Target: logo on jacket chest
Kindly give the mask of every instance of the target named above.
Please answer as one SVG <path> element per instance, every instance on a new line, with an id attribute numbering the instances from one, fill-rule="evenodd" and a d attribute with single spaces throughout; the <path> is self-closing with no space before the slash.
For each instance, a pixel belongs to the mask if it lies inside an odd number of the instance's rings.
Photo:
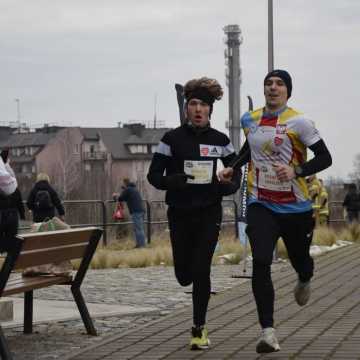
<path id="1" fill-rule="evenodd" d="M 221 146 L 209 145 L 201 144 L 199 145 L 200 149 L 200 156 L 205 157 L 221 157 L 222 153 L 222 148 Z"/>
<path id="2" fill-rule="evenodd" d="M 280 137 L 276 136 L 274 139 L 274 142 L 276 146 L 280 146 L 283 142 L 283 139 Z"/>

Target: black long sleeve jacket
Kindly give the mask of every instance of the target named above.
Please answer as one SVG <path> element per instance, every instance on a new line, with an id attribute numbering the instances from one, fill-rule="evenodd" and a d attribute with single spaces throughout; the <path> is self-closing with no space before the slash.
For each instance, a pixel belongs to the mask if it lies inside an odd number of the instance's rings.
<path id="1" fill-rule="evenodd" d="M 224 134 L 210 127 L 199 130 L 187 124 L 185 124 L 177 128 L 168 132 L 164 135 L 152 160 L 147 178 L 150 183 L 156 188 L 162 190 L 166 190 L 166 203 L 170 206 L 178 208 L 203 208 L 221 202 L 223 196 L 229 195 L 236 192 L 240 185 L 240 181 L 241 173 L 237 172 L 234 176 L 231 184 L 221 184 L 217 178 L 217 161 L 221 160 L 225 167 L 230 164 L 236 155 L 228 137 Z M 167 185 L 166 177 L 175 174 L 186 174 L 190 166 L 206 166 L 211 175 L 211 179 L 206 183 L 193 183 L 194 181 L 188 180 L 184 188 L 176 190 L 169 189 Z"/>

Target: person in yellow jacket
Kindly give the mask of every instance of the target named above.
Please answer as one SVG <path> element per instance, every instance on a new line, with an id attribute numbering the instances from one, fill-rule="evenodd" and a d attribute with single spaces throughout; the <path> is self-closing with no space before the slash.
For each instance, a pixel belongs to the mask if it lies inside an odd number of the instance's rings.
<path id="1" fill-rule="evenodd" d="M 313 175 L 307 178 L 307 182 L 308 190 L 312 203 L 312 206 L 314 217 L 316 221 L 316 225 L 318 225 L 320 221 L 319 211 L 320 209 L 319 198 L 321 187 L 321 185 L 319 181 L 316 177 L 317 176 Z"/>
<path id="2" fill-rule="evenodd" d="M 318 196 L 319 212 L 319 224 L 322 225 L 328 225 L 329 221 L 329 216 L 328 197 L 328 193 L 325 186 L 323 184 L 323 180 L 319 179 L 320 186 L 320 191 Z"/>

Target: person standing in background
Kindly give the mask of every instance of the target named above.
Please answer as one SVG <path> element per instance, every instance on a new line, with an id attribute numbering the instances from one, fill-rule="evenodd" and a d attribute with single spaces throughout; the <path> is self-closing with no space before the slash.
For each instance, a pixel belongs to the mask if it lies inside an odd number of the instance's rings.
<path id="1" fill-rule="evenodd" d="M 11 243 L 11 241 L 18 232 L 19 220 L 18 214 L 19 212 L 21 217 L 24 217 L 24 210 L 19 204 L 19 200 L 22 204 L 21 194 L 17 186 L 17 181 L 14 172 L 10 166 L 9 153 L 8 148 L 1 151 L 0 162 L 0 251 L 5 251 Z"/>
<path id="2" fill-rule="evenodd" d="M 45 173 L 38 173 L 35 185 L 31 190 L 27 200 L 27 207 L 31 210 L 34 222 L 41 222 L 52 219 L 55 215 L 55 208 L 58 213 L 61 220 L 64 221 L 65 215 L 65 211 L 60 199 L 57 193 L 54 188 L 50 184 L 50 180 L 49 176 Z"/>
<path id="3" fill-rule="evenodd" d="M 136 244 L 135 248 L 142 248 L 146 246 L 145 234 L 144 227 L 144 219 L 145 211 L 142 199 L 140 194 L 136 187 L 135 183 L 131 182 L 129 178 L 123 178 L 123 190 L 120 195 L 117 193 L 113 193 L 113 197 L 115 201 L 122 202 L 126 202 L 133 222 L 134 234 L 135 234 Z"/>
<path id="4" fill-rule="evenodd" d="M 344 217 L 348 224 L 359 221 L 360 200 L 360 196 L 357 190 L 356 184 L 352 183 L 349 186 L 348 191 L 344 199 L 343 203 L 344 213 Z"/>
<path id="5" fill-rule="evenodd" d="M 329 212 L 328 197 L 328 193 L 322 179 L 318 179 L 320 184 L 320 191 L 318 196 L 319 210 L 319 224 L 322 225 L 328 225 L 329 223 Z"/>
<path id="6" fill-rule="evenodd" d="M 321 184 L 319 180 L 317 179 L 316 175 L 310 175 L 306 180 L 310 197 L 311 197 L 312 205 L 313 212 L 315 220 L 315 226 L 319 225 L 320 221 L 319 214 L 320 208 L 319 197 L 321 189 Z"/>

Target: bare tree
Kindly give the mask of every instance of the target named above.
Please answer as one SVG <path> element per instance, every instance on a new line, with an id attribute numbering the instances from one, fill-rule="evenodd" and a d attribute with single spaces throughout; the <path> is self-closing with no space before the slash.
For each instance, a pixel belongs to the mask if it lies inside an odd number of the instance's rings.
<path id="1" fill-rule="evenodd" d="M 63 199 L 73 199 L 79 197 L 79 190 L 81 182 L 81 168 L 80 153 L 75 151 L 76 147 L 76 142 L 75 135 L 72 128 L 68 128 L 61 131 L 52 145 L 54 148 L 52 152 L 53 158 L 51 169 L 49 174 L 53 180 L 53 184 L 60 194 Z"/>

